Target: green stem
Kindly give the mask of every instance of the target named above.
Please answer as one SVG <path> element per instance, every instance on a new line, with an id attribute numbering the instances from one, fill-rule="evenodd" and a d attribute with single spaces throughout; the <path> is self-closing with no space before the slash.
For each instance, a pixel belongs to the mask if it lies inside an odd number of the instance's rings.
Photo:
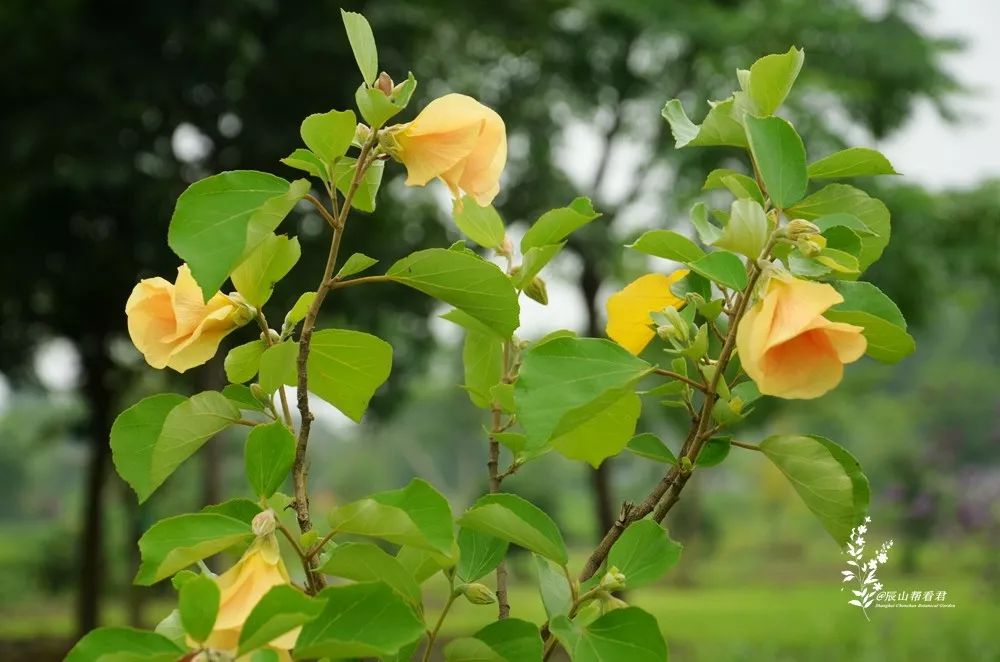
<path id="1" fill-rule="evenodd" d="M 422 658 L 423 662 L 428 662 L 433 649 L 433 645 L 436 639 L 440 629 L 452 605 L 458 597 L 454 590 L 453 580 L 451 580 L 451 588 L 448 599 L 439 617 L 432 630 L 429 632 L 427 644 Z"/>

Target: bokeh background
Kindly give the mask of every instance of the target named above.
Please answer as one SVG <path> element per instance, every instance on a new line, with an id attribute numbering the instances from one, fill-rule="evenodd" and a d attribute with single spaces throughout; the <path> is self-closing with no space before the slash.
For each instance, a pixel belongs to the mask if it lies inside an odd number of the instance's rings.
<path id="1" fill-rule="evenodd" d="M 127 3 L 74 0 L 6 0 L 0 7 L 0 437 L 0 659 L 59 660 L 77 633 L 108 622 L 152 626 L 170 609 L 170 588 L 132 589 L 137 536 L 158 518 L 245 493 L 239 433 L 213 440 L 142 508 L 111 469 L 107 430 L 118 411 L 161 389 L 187 393 L 222 385 L 221 359 L 183 376 L 148 369 L 125 334 L 123 303 L 138 278 L 172 274 L 177 262 L 164 243 L 173 201 L 189 182 L 222 169 L 255 168 L 295 176 L 277 161 L 298 146 L 297 125 L 309 113 L 350 106 L 358 77 L 339 18 L 339 7 L 365 12 L 376 31 L 382 66 L 399 81 L 411 69 L 421 82 L 409 112 L 448 90 L 472 94 L 497 109 L 508 123 L 511 157 L 497 204 L 516 237 L 540 212 L 586 194 L 606 216 L 583 231 L 551 269 L 548 308 L 525 302 L 523 335 L 530 338 L 562 326 L 601 336 L 604 298 L 650 265 L 620 248 L 644 229 L 682 224 L 706 173 L 737 156 L 726 149 L 675 151 L 659 109 L 677 95 L 697 120 L 705 99 L 726 97 L 735 85 L 735 69 L 793 44 L 806 48 L 806 64 L 787 109 L 814 159 L 850 143 L 883 148 L 903 177 L 858 183 L 885 200 L 893 212 L 893 242 L 867 276 L 899 302 L 918 341 L 918 353 L 892 368 L 866 360 L 851 367 L 840 389 L 818 402 L 767 402 L 738 435 L 753 442 L 776 430 L 826 434 L 856 453 L 873 484 L 871 541 L 897 540 L 881 579 L 890 589 L 946 591 L 953 609 L 876 610 L 868 624 L 837 588 L 844 557 L 786 485 L 756 458 L 736 449 L 724 465 L 701 473 L 666 523 L 686 548 L 681 564 L 660 584 L 628 597 L 660 616 L 675 660 L 1000 660 L 1000 386 L 998 320 L 1000 189 L 999 7 L 991 0 L 717 0 L 698 2 L 639 0 L 375 0 L 359 3 L 236 0 Z M 311 476 L 317 509 L 423 475 L 446 492 L 457 512 L 486 488 L 482 416 L 460 391 L 459 335 L 436 317 L 437 305 L 400 288 L 377 286 L 344 290 L 324 309 L 324 324 L 371 330 L 393 342 L 394 372 L 360 427 L 324 410 L 313 434 Z M 642 495 L 660 470 L 631 455 L 606 463 L 599 472 L 552 456 L 525 468 L 508 485 L 552 514 L 582 557 L 624 498 Z M 400 168 L 389 168 L 377 214 L 353 222 L 344 247 L 388 261 L 419 248 L 457 240 L 440 190 L 404 188 Z M 304 256 L 269 305 L 278 315 L 317 278 L 325 252 L 322 220 L 303 209 L 284 224 L 303 241 Z M 540 614 L 528 562 L 515 556 L 515 616 Z M 648 402 L 640 427 L 676 441 L 683 422 Z M 453 632 L 493 615 L 469 606 L 448 622 Z"/>

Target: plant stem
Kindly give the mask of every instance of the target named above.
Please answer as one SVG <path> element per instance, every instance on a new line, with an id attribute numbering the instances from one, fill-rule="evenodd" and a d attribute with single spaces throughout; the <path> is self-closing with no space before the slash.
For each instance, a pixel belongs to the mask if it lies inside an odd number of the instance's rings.
<path id="1" fill-rule="evenodd" d="M 739 441 L 735 439 L 731 439 L 730 442 L 732 445 L 750 450 L 761 451 L 761 448 L 757 445 L 750 443 Z"/>
<path id="2" fill-rule="evenodd" d="M 427 662 L 431 659 L 430 656 L 433 649 L 433 645 L 446 616 L 457 597 L 453 585 L 453 580 L 451 580 L 452 585 L 448 599 L 433 629 L 429 632 L 427 644 L 422 658 L 423 662 Z"/>
<path id="3" fill-rule="evenodd" d="M 500 450 L 496 435 L 504 429 L 502 418 L 502 412 L 498 402 L 493 402 L 491 407 L 492 427 L 489 439 L 488 460 L 487 464 L 488 468 L 491 494 L 500 492 L 503 478 L 511 471 L 500 474 L 498 465 Z M 498 620 L 509 618 L 510 609 L 508 593 L 508 573 L 505 559 L 498 564 L 496 571 L 496 592 L 498 607 Z M 503 368 L 502 383 L 510 383 L 509 367 L 510 361 L 510 340 L 503 342 L 503 357 L 502 364 Z"/>
<path id="4" fill-rule="evenodd" d="M 293 423 L 286 394 L 284 385 L 280 385 L 278 390 L 284 419 L 287 426 L 293 430 Z M 257 316 L 257 320 L 262 332 L 262 336 L 265 343 L 268 348 L 274 345 L 273 344 L 270 333 L 270 328 L 268 323 L 262 312 L 258 311 Z"/>
<path id="5" fill-rule="evenodd" d="M 347 218 L 353 198 L 370 162 L 369 156 L 377 140 L 377 132 L 373 131 L 371 136 L 361 149 L 353 179 L 345 195 L 339 216 L 335 219 L 334 232 L 326 265 L 314 300 L 304 320 L 299 340 L 299 350 L 297 360 L 297 402 L 301 419 L 293 467 L 294 505 L 300 530 L 303 534 L 312 528 L 308 502 L 306 453 L 313 416 L 309 408 L 307 367 L 311 341 L 320 308 L 330 288 L 329 284 L 336 264 Z M 306 572 L 313 577 L 311 583 L 315 591 L 326 585 L 324 578 L 310 567 Z"/>
<path id="6" fill-rule="evenodd" d="M 703 384 L 695 381 L 679 373 L 657 367 L 653 370 L 655 374 L 663 376 L 683 382 L 696 389 L 703 392 L 706 390 L 706 386 Z"/>

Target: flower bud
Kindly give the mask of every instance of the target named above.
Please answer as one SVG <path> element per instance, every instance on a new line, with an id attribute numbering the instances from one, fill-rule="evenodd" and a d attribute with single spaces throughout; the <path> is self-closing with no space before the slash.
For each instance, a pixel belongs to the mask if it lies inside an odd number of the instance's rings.
<path id="1" fill-rule="evenodd" d="M 274 533 L 276 526 L 276 519 L 274 511 L 270 509 L 266 509 L 255 516 L 251 523 L 251 527 L 254 534 L 259 537 L 267 536 Z"/>
<path id="2" fill-rule="evenodd" d="M 270 344 L 275 344 L 281 341 L 281 337 L 279 333 L 273 329 L 267 329 L 267 335 L 262 331 L 260 335 L 260 340 L 266 343 Z M 270 342 L 268 343 L 268 339 Z"/>
<path id="3" fill-rule="evenodd" d="M 536 276 L 524 287 L 524 293 L 530 298 L 543 305 L 547 305 L 548 301 L 546 284 L 540 277 Z"/>
<path id="4" fill-rule="evenodd" d="M 383 70 L 379 75 L 374 84 L 374 87 L 380 90 L 388 96 L 393 93 L 395 84 L 390 76 Z"/>
<path id="5" fill-rule="evenodd" d="M 801 236 L 820 234 L 820 229 L 815 224 L 803 219 L 792 219 L 781 231 L 782 235 L 794 241 Z"/>
<path id="6" fill-rule="evenodd" d="M 796 239 L 796 245 L 799 251 L 806 257 L 814 257 L 820 254 L 825 247 L 826 241 L 822 235 L 814 234 L 812 235 L 803 235 Z"/>
<path id="7" fill-rule="evenodd" d="M 260 402 L 266 405 L 271 403 L 270 397 L 258 383 L 253 383 L 249 387 L 252 395 Z"/>
<path id="8" fill-rule="evenodd" d="M 502 255 L 513 255 L 513 246 L 508 236 L 504 236 L 503 240 L 500 246 L 497 250 L 498 253 Z"/>
<path id="9" fill-rule="evenodd" d="M 602 578 L 599 584 L 599 588 L 605 591 L 616 591 L 625 587 L 626 578 L 624 574 L 620 572 L 616 566 L 612 566 Z"/>
<path id="10" fill-rule="evenodd" d="M 464 596 L 470 603 L 480 605 L 486 605 L 496 603 L 496 596 L 493 591 L 483 584 L 477 583 L 466 583 L 457 587 L 456 592 Z"/>
<path id="11" fill-rule="evenodd" d="M 233 292 L 227 296 L 236 307 L 232 318 L 235 324 L 242 326 L 253 320 L 257 315 L 257 311 L 255 307 L 251 305 L 248 301 L 237 292 Z"/>
<path id="12" fill-rule="evenodd" d="M 357 146 L 360 146 L 366 143 L 369 139 L 371 135 L 371 129 L 365 123 L 358 123 L 352 143 Z"/>
<path id="13" fill-rule="evenodd" d="M 669 323 L 657 327 L 657 333 L 663 340 L 675 340 L 682 344 L 687 344 L 691 338 L 691 324 L 681 316 L 677 309 L 673 306 L 669 306 L 662 310 L 663 315 Z"/>
<path id="14" fill-rule="evenodd" d="M 618 609 L 629 607 L 628 603 L 606 592 L 602 592 L 599 596 L 600 603 L 603 611 L 605 613 Z"/>

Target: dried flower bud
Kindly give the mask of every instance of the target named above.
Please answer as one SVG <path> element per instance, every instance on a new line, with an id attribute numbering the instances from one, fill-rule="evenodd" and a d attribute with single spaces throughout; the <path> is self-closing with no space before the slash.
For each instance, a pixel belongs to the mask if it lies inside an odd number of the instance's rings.
<path id="1" fill-rule="evenodd" d="M 457 587 L 456 592 L 464 596 L 470 603 L 480 605 L 486 605 L 496 603 L 496 596 L 493 591 L 483 584 L 477 583 L 466 583 Z"/>
<path id="2" fill-rule="evenodd" d="M 251 523 L 252 530 L 256 536 L 260 537 L 269 535 L 274 533 L 276 526 L 276 519 L 274 511 L 270 509 L 266 509 L 255 516 Z"/>
<path id="3" fill-rule="evenodd" d="M 607 572 L 601 580 L 599 584 L 599 588 L 606 591 L 614 591 L 619 590 L 625 587 L 626 579 L 625 575 L 619 571 L 619 570 L 616 566 L 612 566 Z"/>
<path id="4" fill-rule="evenodd" d="M 375 82 L 374 87 L 380 90 L 388 96 L 392 94 L 395 85 L 391 77 L 384 71 L 379 74 L 379 75 Z"/>

